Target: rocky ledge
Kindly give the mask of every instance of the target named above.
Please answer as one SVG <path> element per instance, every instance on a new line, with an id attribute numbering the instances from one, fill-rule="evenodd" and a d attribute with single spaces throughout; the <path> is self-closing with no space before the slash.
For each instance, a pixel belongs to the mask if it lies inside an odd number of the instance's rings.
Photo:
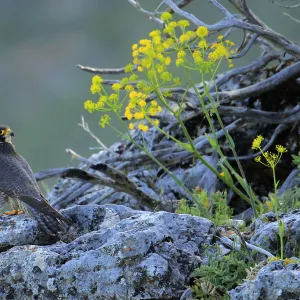
<path id="1" fill-rule="evenodd" d="M 190 274 L 196 267 L 200 266 L 206 247 L 212 244 L 215 228 L 212 222 L 203 218 L 164 212 L 152 212 L 136 211 L 124 206 L 110 205 L 86 205 L 72 207 L 61 212 L 74 220 L 77 234 L 77 238 L 69 242 L 51 242 L 38 231 L 36 222 L 23 215 L 13 216 L 1 216 L 0 221 L 1 230 L 0 245 L 0 299 L 159 299 L 179 299 L 186 287 Z"/>

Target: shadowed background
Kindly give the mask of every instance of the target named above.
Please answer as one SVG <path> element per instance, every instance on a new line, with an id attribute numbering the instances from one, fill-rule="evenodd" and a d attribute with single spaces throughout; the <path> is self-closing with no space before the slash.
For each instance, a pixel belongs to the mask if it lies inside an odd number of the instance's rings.
<path id="1" fill-rule="evenodd" d="M 108 68 L 125 66 L 131 59 L 131 45 L 147 35 L 149 31 L 158 27 L 140 13 L 125 0 L 95 0 L 83 1 L 78 0 L 26 1 L 17 0 L 12 2 L 1 0 L 0 9 L 1 42 L 0 47 L 0 105 L 0 124 L 8 124 L 15 132 L 15 143 L 18 152 L 26 158 L 35 172 L 48 168 L 61 167 L 74 164 L 64 150 L 68 147 L 85 156 L 89 156 L 92 152 L 89 147 L 98 146 L 78 125 L 83 114 L 93 132 L 108 146 L 120 138 L 109 130 L 102 130 L 98 125 L 99 117 L 96 113 L 91 115 L 83 109 L 83 101 L 92 97 L 89 88 L 92 75 L 75 68 L 74 65 L 81 64 L 95 67 Z M 289 10 L 280 8 L 265 0 L 255 0 L 248 3 L 250 7 L 268 26 L 294 40 L 299 40 L 300 25 L 283 15 L 284 11 L 300 19 L 300 9 Z M 187 10 L 205 22 L 212 23 L 223 17 L 209 2 L 202 0 L 187 7 Z M 253 51 L 244 58 L 234 64 L 241 65 L 253 59 L 258 54 Z M 140 1 L 146 8 L 153 9 L 159 1 Z M 228 1 L 219 1 L 229 8 Z"/>

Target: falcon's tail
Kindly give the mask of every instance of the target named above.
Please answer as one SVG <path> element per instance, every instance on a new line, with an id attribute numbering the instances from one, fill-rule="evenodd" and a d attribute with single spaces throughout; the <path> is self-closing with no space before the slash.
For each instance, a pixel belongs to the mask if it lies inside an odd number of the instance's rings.
<path id="1" fill-rule="evenodd" d="M 71 228 L 71 220 L 70 220 L 66 217 L 60 214 L 60 218 L 58 218 L 48 215 L 42 213 L 36 209 L 27 205 L 27 211 L 29 212 L 30 216 L 34 218 L 38 223 L 41 230 L 45 232 L 45 233 L 59 238 L 66 237 L 66 233 L 69 233 Z"/>

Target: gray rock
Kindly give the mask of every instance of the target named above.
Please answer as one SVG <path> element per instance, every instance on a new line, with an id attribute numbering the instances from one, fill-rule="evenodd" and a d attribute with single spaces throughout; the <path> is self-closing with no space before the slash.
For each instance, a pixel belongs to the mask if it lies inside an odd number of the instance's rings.
<path id="1" fill-rule="evenodd" d="M 212 222 L 204 218 L 161 212 L 152 213 L 133 210 L 124 206 L 108 205 L 101 206 L 96 205 L 76 206 L 62 211 L 76 222 L 77 233 L 79 237 L 69 243 L 58 242 L 51 245 L 26 245 L 26 238 L 16 239 L 14 244 L 21 242 L 21 246 L 16 246 L 0 254 L 0 299 L 156 299 L 168 299 L 179 298 L 185 289 L 189 275 L 195 268 L 200 266 L 201 260 L 204 255 L 205 247 L 211 244 L 215 229 Z M 21 216 L 9 217 L 17 223 L 22 220 Z M 28 244 L 32 244 L 33 239 L 29 236 L 27 240 Z"/>
<path id="2" fill-rule="evenodd" d="M 42 233 L 38 232 L 38 225 L 36 221 L 24 215 L 20 215 L 12 216 L 0 215 L 0 251 L 2 252 L 14 246 L 26 245 L 31 244 L 44 244 L 47 239 Z"/>
<path id="3" fill-rule="evenodd" d="M 229 293 L 231 297 L 230 300 L 257 300 L 261 299 L 266 300 L 299 300 L 300 296 L 300 274 L 299 269 L 300 265 L 296 264 L 292 264 L 284 266 L 282 260 L 277 262 L 273 262 L 266 266 L 261 269 L 254 280 L 249 280 L 242 285 L 231 291 Z"/>
<path id="4" fill-rule="evenodd" d="M 270 252 L 275 255 L 277 254 L 280 248 L 280 244 L 278 232 L 278 224 L 274 213 L 268 213 L 263 215 L 254 222 L 251 226 L 255 233 L 250 240 L 250 243 L 258 246 Z M 284 237 L 284 255 L 287 257 L 298 256 L 300 249 L 300 210 L 295 210 L 287 214 L 280 214 L 280 218 L 284 223 L 285 236 Z"/>

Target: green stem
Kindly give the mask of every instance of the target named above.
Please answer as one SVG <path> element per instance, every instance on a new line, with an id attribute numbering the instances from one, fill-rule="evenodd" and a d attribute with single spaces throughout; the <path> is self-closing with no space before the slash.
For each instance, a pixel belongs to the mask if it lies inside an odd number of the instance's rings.
<path id="1" fill-rule="evenodd" d="M 178 186 L 182 187 L 186 193 L 190 196 L 193 201 L 198 208 L 203 214 L 205 217 L 206 213 L 205 211 L 199 204 L 199 203 L 192 193 L 186 187 L 181 180 L 180 180 L 171 172 L 157 159 L 148 151 L 146 147 L 143 147 L 139 145 L 139 144 L 135 142 L 121 117 L 117 112 L 116 114 L 117 117 L 124 127 L 128 136 L 127 136 L 123 134 L 121 135 L 126 139 L 130 138 L 129 139 L 135 146 L 145 153 L 146 153 L 149 158 L 163 169 L 167 174 L 171 176 Z"/>

